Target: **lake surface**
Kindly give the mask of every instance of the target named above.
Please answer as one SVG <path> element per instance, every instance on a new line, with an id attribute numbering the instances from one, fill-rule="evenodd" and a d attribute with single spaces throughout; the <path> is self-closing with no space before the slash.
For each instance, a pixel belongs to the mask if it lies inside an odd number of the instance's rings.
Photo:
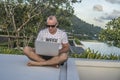
<path id="1" fill-rule="evenodd" d="M 81 41 L 81 42 L 85 47 L 86 48 L 90 48 L 92 50 L 100 52 L 102 54 L 112 54 L 110 53 L 120 55 L 120 48 L 114 47 L 115 46 L 110 46 L 104 43 L 100 42 L 91 42 Z"/>

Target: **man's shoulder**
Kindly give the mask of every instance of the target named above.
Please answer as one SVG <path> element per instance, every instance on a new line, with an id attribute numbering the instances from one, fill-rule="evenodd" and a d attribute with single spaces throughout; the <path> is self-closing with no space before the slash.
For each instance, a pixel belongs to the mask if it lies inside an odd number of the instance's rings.
<path id="1" fill-rule="evenodd" d="M 62 33 L 66 33 L 64 30 L 60 29 L 58 29 L 58 32 Z"/>

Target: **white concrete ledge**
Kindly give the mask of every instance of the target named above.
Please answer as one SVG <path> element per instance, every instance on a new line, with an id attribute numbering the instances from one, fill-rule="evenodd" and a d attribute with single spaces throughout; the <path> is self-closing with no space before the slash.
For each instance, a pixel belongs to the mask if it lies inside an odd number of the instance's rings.
<path id="1" fill-rule="evenodd" d="M 76 59 L 76 61 L 75 62 L 77 66 L 87 66 L 91 67 L 89 66 L 94 67 L 110 67 L 113 68 L 111 67 L 120 68 L 120 61 L 118 60 L 105 60 L 91 59 Z"/>
<path id="2" fill-rule="evenodd" d="M 81 80 L 120 80 L 120 61 L 114 60 L 102 60 L 88 59 L 76 59 L 75 61 L 77 68 L 77 69 L 79 72 L 79 76 Z"/>
<path id="3" fill-rule="evenodd" d="M 67 62 L 65 62 L 63 66 L 60 66 L 60 68 L 46 67 L 32 67 L 34 66 L 30 67 L 25 64 L 30 60 L 25 56 L 23 55 L 12 55 L 4 54 L 0 54 L 0 80 L 80 80 L 79 77 L 76 65 L 75 66 L 75 62 L 74 59 L 69 58 Z"/>
<path id="4" fill-rule="evenodd" d="M 1 55 L 0 53 L 0 80 L 59 80 L 60 71 L 60 67 L 58 70 L 58 68 L 48 67 L 30 67 L 25 64 L 29 61 L 27 57 L 23 55 Z"/>
<path id="5" fill-rule="evenodd" d="M 59 70 L 58 68 L 48 67 L 29 67 L 25 64 L 28 62 L 28 58 L 26 56 L 22 55 L 10 55 L 0 54 L 0 80 L 120 80 L 120 61 L 112 60 L 104 60 L 86 59 L 81 59 L 69 58 L 67 62 L 62 66 L 60 66 Z"/>

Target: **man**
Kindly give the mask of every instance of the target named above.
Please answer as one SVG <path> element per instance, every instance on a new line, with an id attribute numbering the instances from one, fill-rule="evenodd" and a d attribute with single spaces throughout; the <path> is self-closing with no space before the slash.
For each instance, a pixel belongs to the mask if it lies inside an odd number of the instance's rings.
<path id="1" fill-rule="evenodd" d="M 68 54 L 67 54 L 69 50 L 69 46 L 68 39 L 66 33 L 56 27 L 58 27 L 58 22 L 55 16 L 49 16 L 47 19 L 47 28 L 44 29 L 40 31 L 37 37 L 37 40 L 46 41 L 60 43 L 59 48 L 59 55 L 57 56 L 50 57 L 46 56 L 44 56 L 36 54 L 34 49 L 28 46 L 25 47 L 23 51 L 24 51 L 24 54 L 32 61 L 29 61 L 27 65 L 30 66 L 54 66 L 58 67 L 58 65 L 66 61 L 68 57 Z M 47 59 L 45 58 L 47 57 Z"/>

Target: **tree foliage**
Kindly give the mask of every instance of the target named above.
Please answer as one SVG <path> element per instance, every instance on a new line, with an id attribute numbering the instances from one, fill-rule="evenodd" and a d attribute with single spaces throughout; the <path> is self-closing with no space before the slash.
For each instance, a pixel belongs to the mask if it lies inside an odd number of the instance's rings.
<path id="1" fill-rule="evenodd" d="M 111 21 L 107 23 L 106 27 L 107 28 L 102 31 L 101 32 L 99 36 L 100 38 L 100 40 L 104 41 L 118 47 L 120 47 L 120 17 L 119 17 L 115 19 L 114 19 Z"/>
<path id="2" fill-rule="evenodd" d="M 7 35 L 8 39 L 8 45 L 9 47 L 13 47 L 13 44 L 19 48 L 20 46 L 25 47 L 23 46 L 29 45 L 30 42 L 34 42 L 33 41 L 37 34 L 40 29 L 45 27 L 46 22 L 46 18 L 50 15 L 56 15 L 58 19 L 60 28 L 70 29 L 71 24 L 70 23 L 70 17 L 73 15 L 74 11 L 72 6 L 70 5 L 77 2 L 79 2 L 79 0 L 1 0 L 0 3 L 0 22 L 0 29 Z"/>

